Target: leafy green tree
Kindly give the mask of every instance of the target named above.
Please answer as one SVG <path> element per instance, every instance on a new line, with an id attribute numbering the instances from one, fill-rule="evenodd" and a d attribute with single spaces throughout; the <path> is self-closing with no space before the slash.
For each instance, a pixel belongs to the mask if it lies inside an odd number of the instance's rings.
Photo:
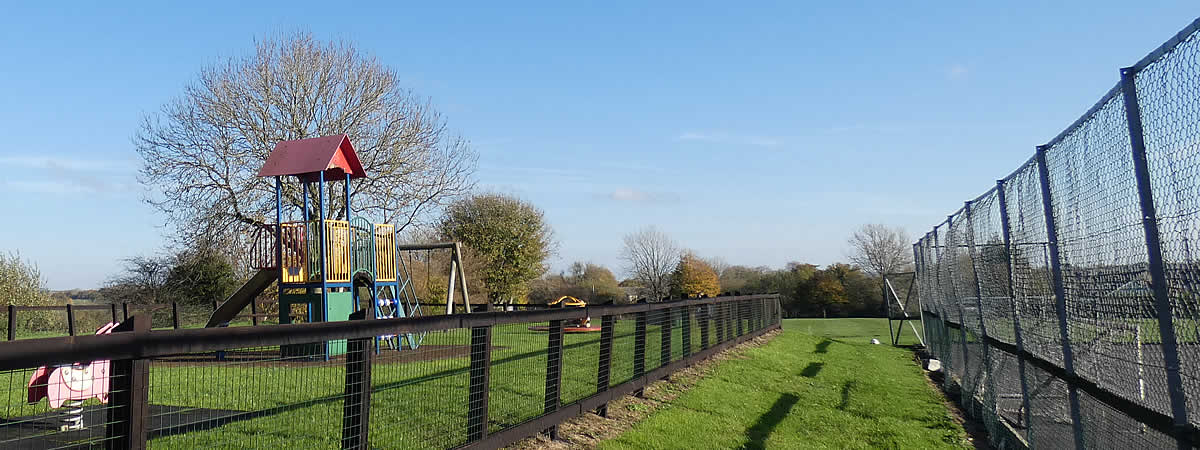
<path id="1" fill-rule="evenodd" d="M 691 297 L 703 295 L 713 297 L 720 295 L 720 286 L 717 274 L 711 266 L 691 252 L 684 252 L 670 277 L 670 291 L 673 296 Z"/>
<path id="2" fill-rule="evenodd" d="M 40 271 L 34 263 L 22 260 L 19 254 L 14 253 L 0 253 L 0 305 L 35 306 L 47 306 L 56 304 L 46 290 Z M 56 329 L 66 330 L 60 314 L 49 311 L 30 311 L 18 315 L 18 330 L 37 331 Z M 3 321 L 0 325 L 7 334 L 7 321 Z"/>
<path id="3" fill-rule="evenodd" d="M 481 260 L 483 289 L 492 302 L 512 301 L 519 298 L 524 298 L 529 291 L 529 282 L 541 276 L 546 270 L 544 262 L 553 250 L 553 232 L 544 219 L 544 213 L 533 205 L 512 196 L 500 194 L 477 194 L 454 202 L 447 209 L 439 225 L 440 234 L 445 238 L 462 242 Z"/>

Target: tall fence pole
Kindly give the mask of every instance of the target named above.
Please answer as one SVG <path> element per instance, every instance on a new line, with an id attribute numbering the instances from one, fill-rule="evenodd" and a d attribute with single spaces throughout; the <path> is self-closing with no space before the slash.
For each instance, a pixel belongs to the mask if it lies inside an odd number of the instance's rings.
<path id="1" fill-rule="evenodd" d="M 959 313 L 959 331 L 963 356 L 962 361 L 962 371 L 963 377 L 962 381 L 965 383 L 970 374 L 969 371 L 969 363 L 970 359 L 968 341 L 967 328 L 965 324 L 966 313 L 961 296 L 959 294 L 959 288 L 956 280 L 954 266 L 957 261 L 952 261 L 946 266 L 950 280 L 952 294 Z M 947 229 L 950 234 L 950 238 L 945 245 L 952 245 L 956 247 L 960 244 L 953 237 L 953 216 L 948 216 L 946 222 Z M 965 395 L 960 397 L 960 401 L 964 406 L 968 406 L 968 399 Z"/>
<path id="2" fill-rule="evenodd" d="M 1002 237 L 1005 248 L 1005 265 L 1007 272 L 1007 282 L 1010 304 L 1010 309 L 1013 319 L 1015 341 L 1018 353 L 1017 357 L 1019 378 L 1022 392 L 1022 414 L 1021 419 L 1025 426 L 1027 440 L 1029 430 L 1031 426 L 1031 414 L 1029 390 L 1026 372 L 1026 359 L 1028 355 L 1024 345 L 1022 326 L 1020 319 L 1020 310 L 1017 305 L 1017 298 L 1015 290 L 1015 276 L 1012 257 L 1011 233 L 1004 182 L 1004 180 L 997 180 L 997 190 L 1001 219 Z"/>
<path id="3" fill-rule="evenodd" d="M 111 361 L 110 391 L 105 429 L 106 447 L 116 449 L 147 449 L 149 412 L 149 359 L 123 359 Z M 150 321 L 148 317 L 135 316 L 128 318 L 112 330 L 114 334 L 128 332 L 141 334 L 150 332 Z"/>
<path id="4" fill-rule="evenodd" d="M 1073 378 L 1076 377 L 1069 334 L 1062 263 L 1052 200 L 1052 192 L 1049 182 L 1049 173 L 1046 158 L 1047 146 L 1037 146 L 1036 159 L 1040 181 L 1043 204 L 1043 212 L 1047 230 L 1048 246 L 1052 276 L 1052 282 L 1055 299 L 1055 307 L 1058 318 L 1061 343 L 1065 371 Z M 1076 448 L 1081 449 L 1087 448 L 1085 443 L 1083 426 L 1081 416 L 1078 390 L 1074 383 L 1068 383 L 1069 400 Z"/>
<path id="5" fill-rule="evenodd" d="M 374 352 L 374 337 L 348 339 L 345 367 L 345 381 L 343 407 L 342 449 L 367 449 L 369 441 L 369 418 L 371 402 L 371 369 Z M 350 315 L 349 320 L 374 320 L 374 312 L 369 309 L 361 309 Z"/>
<path id="6" fill-rule="evenodd" d="M 1134 68 L 1122 68 L 1121 73 L 1121 85 L 1133 156 L 1134 167 L 1147 250 L 1151 283 L 1162 341 L 1162 349 L 1166 371 L 1169 398 L 1179 449 L 1192 448 L 1190 433 L 1183 432 L 1188 423 L 1186 397 L 1180 374 L 1180 364 L 1177 339 L 1164 264 L 1153 196 L 1136 85 L 1136 72 Z"/>
<path id="7" fill-rule="evenodd" d="M 487 326 L 471 327 L 471 350 L 469 370 L 468 403 L 467 417 L 468 421 L 467 437 L 468 442 L 480 440 L 487 436 L 489 405 L 489 385 L 491 358 L 491 327 Z"/>
<path id="8" fill-rule="evenodd" d="M 562 361 L 563 349 L 563 320 L 550 320 L 549 325 L 547 347 L 547 363 L 544 390 L 544 413 L 548 414 L 558 410 L 561 402 Z M 552 440 L 556 440 L 558 436 L 558 426 L 554 425 L 542 431 Z"/>
<path id="9" fill-rule="evenodd" d="M 610 385 L 611 365 L 612 348 L 614 335 L 615 319 L 614 315 L 603 315 L 601 321 L 601 330 L 598 367 L 597 380 L 597 392 L 604 392 L 608 390 Z M 607 417 L 607 402 L 597 408 L 596 413 L 602 417 Z"/>

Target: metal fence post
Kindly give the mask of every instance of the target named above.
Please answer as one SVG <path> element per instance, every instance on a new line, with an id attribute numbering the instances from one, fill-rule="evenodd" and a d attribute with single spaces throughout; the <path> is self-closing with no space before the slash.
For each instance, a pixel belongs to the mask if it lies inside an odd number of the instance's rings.
<path id="1" fill-rule="evenodd" d="M 549 325 L 547 347 L 547 361 L 544 390 L 545 394 L 544 413 L 548 414 L 557 410 L 560 405 L 561 377 L 562 371 L 563 337 L 563 320 L 550 320 Z M 553 440 L 557 439 L 557 424 L 542 431 Z"/>
<path id="2" fill-rule="evenodd" d="M 1136 71 L 1133 67 L 1121 69 L 1121 85 L 1133 156 L 1134 167 L 1146 244 L 1150 275 L 1162 345 L 1171 408 L 1179 449 L 1192 448 L 1190 433 L 1183 432 L 1188 425 L 1186 397 L 1180 374 L 1180 364 L 1176 331 L 1173 321 L 1173 310 L 1170 300 L 1157 221 L 1158 216 L 1154 202 L 1136 86 Z"/>
<path id="3" fill-rule="evenodd" d="M 110 390 L 105 429 L 106 447 L 116 449 L 147 449 L 149 410 L 149 361 L 144 359 L 111 360 Z M 148 333 L 150 329 L 150 320 L 142 316 L 135 316 L 127 319 L 112 330 L 114 333 L 127 332 L 138 334 Z"/>
<path id="4" fill-rule="evenodd" d="M 369 419 L 371 400 L 371 369 L 375 337 L 348 339 L 345 367 L 342 437 L 341 445 L 343 449 L 367 449 L 369 440 Z M 349 320 L 374 320 L 374 312 L 363 308 L 350 315 Z"/>
<path id="5" fill-rule="evenodd" d="M 692 328 L 691 324 L 692 318 L 692 308 L 689 306 L 684 306 L 680 308 L 681 324 L 681 343 L 682 347 L 681 352 L 683 358 L 688 358 L 691 354 L 691 332 Z"/>
<path id="6" fill-rule="evenodd" d="M 469 372 L 468 403 L 468 425 L 467 434 L 468 442 L 480 440 L 487 436 L 488 412 L 489 412 L 488 397 L 491 357 L 491 327 L 487 326 L 471 327 L 471 350 Z"/>
<path id="7" fill-rule="evenodd" d="M 667 308 L 662 310 L 664 317 L 661 318 L 660 327 L 660 341 L 661 345 L 660 362 L 659 367 L 663 367 L 669 364 L 671 360 L 671 354 L 672 346 L 671 337 L 673 321 L 673 314 L 674 308 Z"/>
<path id="8" fill-rule="evenodd" d="M 1042 192 L 1043 208 L 1047 231 L 1049 252 L 1056 311 L 1058 318 L 1065 370 L 1072 377 L 1076 376 L 1069 336 L 1068 321 L 1065 299 L 1065 289 L 1063 275 L 1061 269 L 1062 260 L 1058 243 L 1057 229 L 1053 212 L 1052 195 L 1049 183 L 1049 174 L 1046 158 L 1047 146 L 1037 146 L 1036 158 Z M 1086 447 L 1081 417 L 1078 390 L 1074 383 L 1068 382 L 1069 400 L 1076 448 L 1082 449 Z"/>
<path id="9" fill-rule="evenodd" d="M 647 320 L 647 313 L 643 311 L 635 313 L 635 341 L 634 345 L 633 378 L 635 379 L 644 375 L 645 371 Z M 644 389 L 640 388 L 635 392 L 638 397 L 644 396 Z"/>
<path id="10" fill-rule="evenodd" d="M 1017 306 L 1015 287 L 1015 276 L 1012 256 L 1011 233 L 1009 218 L 1007 208 L 1007 202 L 1004 185 L 1004 180 L 997 180 L 998 199 L 1001 217 L 1002 237 L 1005 248 L 1008 290 L 1010 299 L 1010 308 L 1014 324 L 1014 334 L 1018 353 L 1017 357 L 1020 382 L 1022 393 L 1022 414 L 1021 419 L 1025 426 L 1027 440 L 1031 422 L 1031 412 L 1028 379 L 1026 373 L 1026 361 L 1028 354 L 1024 347 L 1023 333 L 1020 318 L 1020 310 Z"/>
<path id="11" fill-rule="evenodd" d="M 615 317 L 611 315 L 603 315 L 601 321 L 601 329 L 598 370 L 597 377 L 597 392 L 603 392 L 609 390 L 611 370 L 611 361 L 614 333 Z M 603 403 L 595 412 L 602 417 L 607 417 L 607 403 Z"/>

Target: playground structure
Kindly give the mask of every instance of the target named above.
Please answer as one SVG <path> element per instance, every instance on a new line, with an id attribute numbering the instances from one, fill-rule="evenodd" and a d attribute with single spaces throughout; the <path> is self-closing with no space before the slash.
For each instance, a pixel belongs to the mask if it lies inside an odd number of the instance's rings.
<path id="1" fill-rule="evenodd" d="M 452 251 L 445 311 L 452 314 L 456 280 L 460 283 L 465 311 L 471 312 L 459 243 L 453 242 L 429 244 L 397 245 L 395 225 L 379 223 L 354 215 L 351 182 L 367 177 L 351 142 L 346 134 L 279 142 L 258 173 L 258 177 L 275 177 L 276 223 L 260 227 L 254 235 L 250 258 L 256 273 L 213 312 L 205 327 L 225 326 L 275 281 L 279 290 L 279 324 L 291 324 L 300 316 L 303 322 L 343 321 L 359 309 L 373 310 L 376 319 L 423 316 L 420 301 L 412 283 L 412 271 L 402 253 L 421 250 L 446 249 Z M 331 341 L 303 346 L 290 346 L 283 349 L 284 354 L 333 356 L 346 353 L 346 341 Z M 419 347 L 423 334 L 407 334 L 399 336 L 380 336 L 381 341 L 394 349 Z M 285 186 L 294 192 L 287 182 L 298 183 L 302 201 L 299 220 L 293 220 L 296 212 L 284 206 Z M 326 185 L 339 181 L 343 183 L 344 219 L 333 219 L 336 210 Z M 316 196 L 315 210 L 310 203 L 314 187 Z"/>

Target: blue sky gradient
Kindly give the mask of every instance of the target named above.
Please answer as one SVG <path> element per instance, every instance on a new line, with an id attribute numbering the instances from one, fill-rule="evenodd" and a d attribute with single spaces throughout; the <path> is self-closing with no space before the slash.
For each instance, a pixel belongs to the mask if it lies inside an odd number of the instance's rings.
<path id="1" fill-rule="evenodd" d="M 323 39 L 349 39 L 400 72 L 406 84 L 431 100 L 480 153 L 480 188 L 519 195 L 543 208 L 560 241 L 555 270 L 581 259 L 617 267 L 622 234 L 655 224 L 703 256 L 720 256 L 734 264 L 779 266 L 793 260 L 825 264 L 845 259 L 844 241 L 856 226 L 870 222 L 893 224 L 921 233 L 1004 176 L 1087 109 L 1118 80 L 1118 67 L 1131 65 L 1200 14 L 1195 2 L 922 2 L 731 3 L 690 1 L 652 5 L 566 2 L 456 5 L 386 2 L 342 6 L 338 3 L 160 2 L 116 6 L 66 2 L 8 5 L 0 40 L 0 139 L 7 143 L 0 151 L 0 201 L 8 212 L 0 223 L 0 251 L 16 251 L 39 265 L 51 288 L 96 287 L 118 268 L 118 259 L 162 248 L 162 217 L 145 205 L 135 176 L 139 162 L 130 140 L 142 116 L 180 94 L 200 68 L 251 50 L 254 38 L 300 29 Z"/>

